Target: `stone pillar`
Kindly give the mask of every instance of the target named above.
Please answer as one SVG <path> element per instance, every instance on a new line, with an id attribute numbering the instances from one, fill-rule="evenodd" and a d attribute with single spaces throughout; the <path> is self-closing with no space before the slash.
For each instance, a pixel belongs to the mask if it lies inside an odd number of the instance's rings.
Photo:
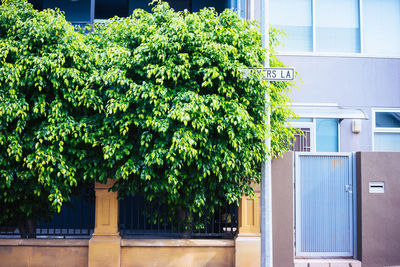
<path id="1" fill-rule="evenodd" d="M 254 186 L 255 198 L 244 197 L 239 201 L 238 218 L 239 229 L 238 230 L 238 235 L 235 240 L 235 267 L 259 267 L 261 263 L 261 243 L 260 220 L 260 203 L 259 199 L 260 195 L 260 189 L 259 185 Z"/>
<path id="2" fill-rule="evenodd" d="M 120 266 L 121 245 L 121 238 L 118 229 L 118 201 L 116 192 L 109 192 L 108 190 L 114 184 L 114 180 L 109 179 L 106 184 L 95 183 L 96 204 L 95 209 L 95 228 L 92 237 L 89 241 L 89 258 L 88 263 L 89 267 L 95 267 L 100 266 L 105 267 L 109 266 L 114 267 Z"/>

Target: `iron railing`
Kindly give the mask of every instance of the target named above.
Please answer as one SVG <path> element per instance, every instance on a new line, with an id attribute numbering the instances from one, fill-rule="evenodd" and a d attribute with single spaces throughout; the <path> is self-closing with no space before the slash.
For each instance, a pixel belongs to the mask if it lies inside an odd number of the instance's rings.
<path id="1" fill-rule="evenodd" d="M 233 239 L 237 232 L 238 227 L 237 204 L 228 205 L 215 211 L 213 214 L 204 214 L 200 216 L 197 214 L 192 214 L 182 210 L 174 213 L 174 215 L 167 215 L 162 205 L 150 206 L 143 197 L 139 196 L 127 197 L 119 202 L 119 228 L 121 235 L 125 238 L 218 238 Z"/>
<path id="2" fill-rule="evenodd" d="M 56 213 L 48 220 L 41 219 L 35 223 L 35 229 L 34 233 L 27 233 L 20 230 L 17 225 L 0 225 L 0 237 L 3 238 L 90 238 L 94 230 L 95 202 L 94 187 L 82 187 L 77 196 L 71 198 L 71 202 L 63 204 L 63 205 L 60 213 Z"/>

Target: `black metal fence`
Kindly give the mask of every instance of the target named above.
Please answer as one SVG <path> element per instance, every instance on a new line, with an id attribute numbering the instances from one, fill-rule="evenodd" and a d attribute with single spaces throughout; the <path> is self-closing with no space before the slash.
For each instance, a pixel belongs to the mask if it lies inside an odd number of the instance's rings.
<path id="1" fill-rule="evenodd" d="M 197 214 L 190 214 L 185 211 L 177 211 L 174 216 L 168 216 L 162 206 L 158 205 L 150 208 L 144 198 L 140 196 L 134 197 L 127 197 L 119 202 L 119 227 L 121 235 L 125 238 L 218 238 L 233 239 L 237 232 L 238 226 L 237 205 L 229 205 L 216 211 L 212 214 L 200 216 Z"/>
<path id="2" fill-rule="evenodd" d="M 35 229 L 34 233 L 28 233 L 25 231 L 21 231 L 17 225 L 0 225 L 0 238 L 90 238 L 94 230 L 95 202 L 94 187 L 84 187 L 80 189 L 79 194 L 71 199 L 71 202 L 64 204 L 60 213 L 55 213 L 50 220 L 41 220 L 35 223 Z"/>
<path id="3" fill-rule="evenodd" d="M 119 227 L 121 235 L 125 238 L 219 238 L 232 239 L 236 235 L 238 227 L 237 205 L 228 205 L 217 210 L 212 214 L 200 216 L 183 210 L 175 212 L 174 217 L 166 213 L 165 208 L 161 205 L 151 206 L 145 201 L 144 197 L 138 196 L 125 198 L 119 202 Z M 83 187 L 77 196 L 72 198 L 71 202 L 64 204 L 60 213 L 55 213 L 50 220 L 42 220 L 35 222 L 34 231 L 29 233 L 20 229 L 19 225 L 0 225 L 0 238 L 90 238 L 94 230 L 95 218 L 95 195 L 93 187 Z"/>

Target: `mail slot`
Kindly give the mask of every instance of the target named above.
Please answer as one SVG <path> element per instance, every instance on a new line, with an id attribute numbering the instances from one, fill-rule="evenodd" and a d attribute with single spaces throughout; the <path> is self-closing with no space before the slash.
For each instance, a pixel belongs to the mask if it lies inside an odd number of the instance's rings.
<path id="1" fill-rule="evenodd" d="M 384 193 L 385 189 L 385 185 L 384 182 L 370 182 L 369 185 L 369 193 Z"/>

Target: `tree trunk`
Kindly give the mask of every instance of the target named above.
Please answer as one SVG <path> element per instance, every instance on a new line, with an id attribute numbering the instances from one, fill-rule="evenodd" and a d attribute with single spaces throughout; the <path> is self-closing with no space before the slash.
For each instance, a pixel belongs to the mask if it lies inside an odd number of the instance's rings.
<path id="1" fill-rule="evenodd" d="M 21 238 L 36 238 L 36 221 L 31 217 L 33 216 L 29 216 L 26 220 L 20 223 L 18 227 L 20 232 Z"/>
<path id="2" fill-rule="evenodd" d="M 182 234 L 182 238 L 186 238 L 186 239 L 190 238 L 191 235 L 193 231 L 193 213 L 189 211 L 186 209 L 180 209 L 179 214 L 180 219 L 183 223 L 184 227 Z"/>

